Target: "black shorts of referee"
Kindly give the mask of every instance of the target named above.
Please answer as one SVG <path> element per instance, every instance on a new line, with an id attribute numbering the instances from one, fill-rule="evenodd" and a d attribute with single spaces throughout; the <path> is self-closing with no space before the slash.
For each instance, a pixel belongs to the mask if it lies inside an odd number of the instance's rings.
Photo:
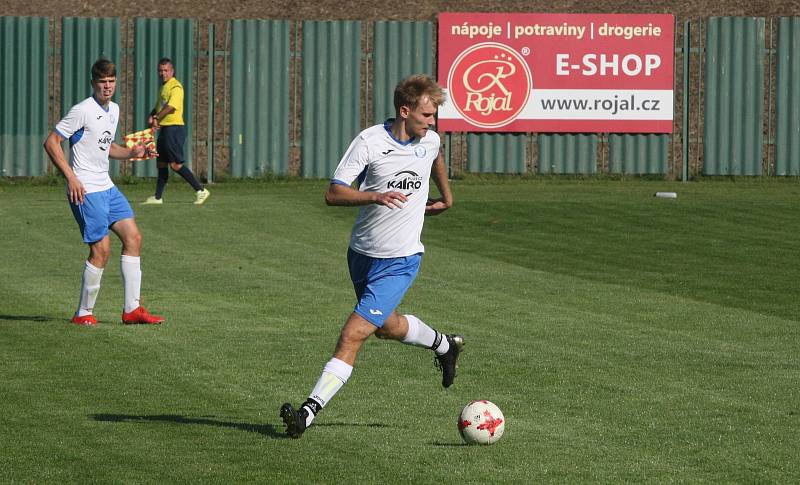
<path id="1" fill-rule="evenodd" d="M 157 161 L 165 163 L 177 163 L 181 164 L 185 163 L 184 150 L 186 135 L 185 125 L 167 125 L 160 128 L 156 146 L 156 150 L 158 154 Z"/>

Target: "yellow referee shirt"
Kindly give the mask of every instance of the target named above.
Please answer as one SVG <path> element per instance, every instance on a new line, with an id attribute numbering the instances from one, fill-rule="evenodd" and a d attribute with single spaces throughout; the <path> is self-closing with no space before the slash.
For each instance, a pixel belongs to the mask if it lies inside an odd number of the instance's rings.
<path id="1" fill-rule="evenodd" d="M 183 113 L 184 99 L 184 90 L 182 84 L 174 77 L 173 77 L 163 84 L 155 108 L 155 112 L 159 112 L 167 105 L 171 106 L 175 109 L 158 123 L 162 126 L 184 125 Z"/>

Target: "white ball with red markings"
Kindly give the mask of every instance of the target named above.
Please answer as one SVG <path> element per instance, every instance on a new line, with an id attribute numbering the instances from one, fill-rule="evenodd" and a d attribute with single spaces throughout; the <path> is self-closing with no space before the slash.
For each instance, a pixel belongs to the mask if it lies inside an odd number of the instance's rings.
<path id="1" fill-rule="evenodd" d="M 469 444 L 492 444 L 498 441 L 502 437 L 505 427 L 505 419 L 503 414 L 497 405 L 487 400 L 472 401 L 463 408 L 459 417 L 458 424 L 459 433 L 464 441 Z"/>

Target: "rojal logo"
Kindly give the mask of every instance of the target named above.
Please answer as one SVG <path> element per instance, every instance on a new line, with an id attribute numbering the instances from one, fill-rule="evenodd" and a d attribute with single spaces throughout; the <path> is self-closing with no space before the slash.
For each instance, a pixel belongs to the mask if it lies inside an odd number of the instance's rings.
<path id="1" fill-rule="evenodd" d="M 532 77 L 527 63 L 515 50 L 503 44 L 490 42 L 475 45 L 461 53 L 451 66 L 447 82 L 449 96 L 457 110 L 464 119 L 477 126 L 488 128 L 500 127 L 512 122 L 526 105 L 532 88 Z"/>
<path id="2" fill-rule="evenodd" d="M 387 188 L 390 189 L 402 191 L 408 191 L 405 195 L 410 195 L 422 187 L 423 178 L 413 171 L 401 171 L 394 176 L 387 184 Z"/>

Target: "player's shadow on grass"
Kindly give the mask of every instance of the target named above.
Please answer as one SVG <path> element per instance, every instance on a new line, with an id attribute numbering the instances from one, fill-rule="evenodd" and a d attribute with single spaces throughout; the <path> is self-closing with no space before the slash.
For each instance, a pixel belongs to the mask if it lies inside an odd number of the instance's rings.
<path id="1" fill-rule="evenodd" d="M 0 314 L 0 321 L 19 321 L 42 322 L 49 322 L 64 321 L 64 318 L 59 318 L 49 317 L 38 315 L 30 316 L 32 315 L 4 315 Z"/>
<path id="2" fill-rule="evenodd" d="M 356 427 L 379 428 L 391 428 L 396 426 L 389 425 L 382 423 L 364 423 L 342 422 L 324 422 L 320 423 L 314 422 L 312 427 Z"/>
<path id="3" fill-rule="evenodd" d="M 124 422 L 166 422 L 180 424 L 203 425 L 231 428 L 256 433 L 276 439 L 288 438 L 283 428 L 277 429 L 271 424 L 260 425 L 217 420 L 212 417 L 189 417 L 178 415 L 131 415 L 109 414 L 92 414 L 91 418 L 97 421 L 126 423 Z M 355 423 L 333 422 L 314 424 L 314 427 L 365 427 L 388 428 L 393 426 L 380 423 Z"/>
<path id="4" fill-rule="evenodd" d="M 266 424 L 262 425 L 218 420 L 211 417 L 190 417 L 178 415 L 132 415 L 110 414 L 95 414 L 89 416 L 94 420 L 99 421 L 124 423 L 128 422 L 132 423 L 143 422 L 163 422 L 179 424 L 199 425 L 214 426 L 256 433 L 273 438 L 285 438 L 286 436 L 282 430 L 277 430 L 272 424 Z"/>

